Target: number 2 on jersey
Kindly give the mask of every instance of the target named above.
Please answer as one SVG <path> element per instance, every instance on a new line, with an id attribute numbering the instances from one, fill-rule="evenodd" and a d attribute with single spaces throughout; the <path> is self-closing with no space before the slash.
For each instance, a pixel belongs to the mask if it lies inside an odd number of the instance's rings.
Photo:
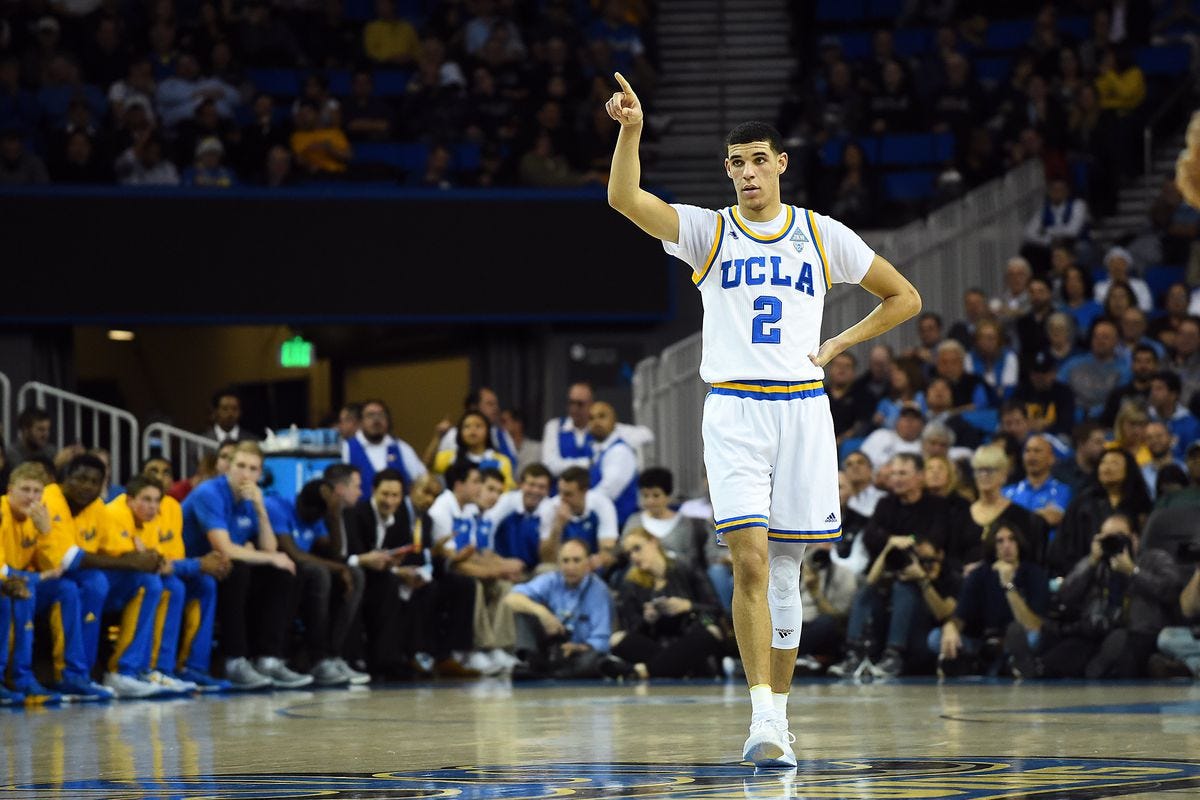
<path id="1" fill-rule="evenodd" d="M 754 310 L 763 312 L 752 319 L 752 343 L 758 343 L 777 344 L 781 342 L 781 332 L 779 328 L 775 327 L 768 329 L 767 326 L 779 322 L 782 314 L 782 302 L 779 298 L 772 296 L 761 296 L 755 299 L 753 306 Z"/>

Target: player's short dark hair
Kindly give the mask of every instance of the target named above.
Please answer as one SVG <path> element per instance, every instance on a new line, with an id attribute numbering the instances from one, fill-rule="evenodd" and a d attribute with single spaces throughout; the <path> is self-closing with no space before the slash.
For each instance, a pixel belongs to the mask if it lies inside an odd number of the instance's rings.
<path id="1" fill-rule="evenodd" d="M 585 491 L 591 488 L 591 480 L 589 471 L 585 468 L 576 466 L 565 469 L 560 476 L 560 480 L 569 483 L 573 483 L 581 489 Z"/>
<path id="2" fill-rule="evenodd" d="M 347 411 L 357 420 L 361 420 L 363 404 L 359 402 L 347 402 L 340 407 L 339 411 Z"/>
<path id="3" fill-rule="evenodd" d="M 361 472 L 359 468 L 351 464 L 339 463 L 335 463 L 327 466 L 322 475 L 323 479 L 331 485 L 336 485 L 343 484 L 349 481 L 353 474 Z"/>
<path id="4" fill-rule="evenodd" d="M 550 481 L 552 474 L 544 464 L 535 462 L 529 464 L 522 468 L 519 474 L 519 481 L 523 482 L 528 478 L 545 478 Z"/>
<path id="5" fill-rule="evenodd" d="M 131 478 L 125 485 L 125 493 L 129 499 L 135 498 L 141 492 L 148 488 L 152 488 L 158 490 L 161 499 L 163 492 L 160 484 L 141 475 Z"/>
<path id="6" fill-rule="evenodd" d="M 104 475 L 107 469 L 103 461 L 94 455 L 84 453 L 72 458 L 61 471 L 61 477 L 64 481 L 69 478 L 81 469 L 94 469 Z"/>
<path id="7" fill-rule="evenodd" d="M 472 471 L 479 471 L 478 465 L 467 459 L 459 459 L 450 465 L 446 470 L 444 474 L 444 478 L 446 487 L 452 490 L 458 484 L 466 481 Z"/>
<path id="8" fill-rule="evenodd" d="M 401 483 L 403 488 L 405 481 L 403 475 L 397 470 L 388 468 L 380 471 L 376 473 L 372 481 L 372 491 L 376 490 L 380 487 L 382 483 L 389 481 L 395 481 Z"/>
<path id="9" fill-rule="evenodd" d="M 755 142 L 765 141 L 775 153 L 783 153 L 783 137 L 775 127 L 767 123 L 759 121 L 748 121 L 738 125 L 729 132 L 725 140 L 725 149 L 727 153 L 730 146 Z"/>
<path id="10" fill-rule="evenodd" d="M 656 488 L 660 489 L 668 496 L 672 495 L 673 491 L 673 476 L 669 469 L 661 467 L 651 467 L 644 470 L 638 478 L 638 485 L 640 489 L 647 489 Z"/>
<path id="11" fill-rule="evenodd" d="M 497 481 L 503 484 L 507 483 L 503 474 L 500 470 L 493 468 L 489 468 L 480 470 L 480 476 L 482 481 L 493 480 Z"/>

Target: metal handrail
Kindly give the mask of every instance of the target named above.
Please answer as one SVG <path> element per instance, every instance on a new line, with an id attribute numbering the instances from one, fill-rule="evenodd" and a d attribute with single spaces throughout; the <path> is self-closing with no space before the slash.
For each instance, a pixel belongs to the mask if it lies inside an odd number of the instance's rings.
<path id="1" fill-rule="evenodd" d="M 17 392 L 18 412 L 32 405 L 47 410 L 54 421 L 52 436 L 60 449 L 69 443 L 81 443 L 91 448 L 106 447 L 110 453 L 111 481 L 122 481 L 126 475 L 126 458 L 128 458 L 131 472 L 138 460 L 137 450 L 139 423 L 130 412 L 39 382 L 27 382 Z M 54 401 L 54 411 L 46 407 L 48 399 Z M 85 415 L 90 415 L 90 425 L 85 424 Z"/>
<path id="2" fill-rule="evenodd" d="M 164 458 L 171 461 L 180 478 L 206 451 L 216 452 L 219 446 L 218 441 L 162 422 L 148 424 L 142 436 L 141 456 L 144 462 L 150 458 L 154 450 L 155 439 L 158 440 L 159 450 Z M 196 454 L 188 453 L 191 447 L 195 447 Z"/>
<path id="3" fill-rule="evenodd" d="M 4 373 L 0 371 L 0 436 L 6 445 L 12 442 L 14 433 L 11 429 L 11 410 L 12 406 L 11 399 L 12 391 L 10 379 Z"/>
<path id="4" fill-rule="evenodd" d="M 1182 99 L 1189 96 L 1195 88 L 1195 79 L 1189 77 L 1165 99 L 1148 119 L 1143 129 L 1143 145 L 1144 175 L 1151 175 L 1153 168 L 1153 162 L 1154 132 L 1155 128 L 1169 112 L 1174 110 L 1179 104 Z"/>

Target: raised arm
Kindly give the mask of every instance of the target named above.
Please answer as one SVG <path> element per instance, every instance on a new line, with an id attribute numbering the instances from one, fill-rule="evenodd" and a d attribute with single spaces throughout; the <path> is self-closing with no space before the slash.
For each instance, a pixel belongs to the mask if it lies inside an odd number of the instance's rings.
<path id="1" fill-rule="evenodd" d="M 915 288 L 890 262 L 876 254 L 866 274 L 861 281 L 861 286 L 883 301 L 864 318 L 843 332 L 822 343 L 817 353 L 809 356 L 815 365 L 823 367 L 842 352 L 858 343 L 868 340 L 888 331 L 919 313 L 922 305 L 920 296 Z"/>
<path id="2" fill-rule="evenodd" d="M 660 240 L 679 243 L 679 214 L 667 203 L 640 187 L 640 168 L 639 147 L 643 126 L 643 110 L 638 98 L 624 77 L 618 72 L 614 75 L 621 88 L 606 104 L 605 108 L 610 117 L 620 123 L 621 127 L 614 152 L 608 184 L 608 200 L 610 205 L 632 221 L 648 234 Z"/>

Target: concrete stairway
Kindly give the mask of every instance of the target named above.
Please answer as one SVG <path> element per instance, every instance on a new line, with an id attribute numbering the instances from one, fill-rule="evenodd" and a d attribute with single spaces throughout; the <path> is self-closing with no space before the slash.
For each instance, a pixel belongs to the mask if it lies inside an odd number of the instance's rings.
<path id="1" fill-rule="evenodd" d="M 678 201 L 710 207 L 728 206 L 735 199 L 722 167 L 723 139 L 729 129 L 740 122 L 756 119 L 774 123 L 788 81 L 796 66 L 789 47 L 790 22 L 785 0 L 663 0 L 657 24 L 663 76 L 648 114 L 652 117 L 669 117 L 671 123 L 657 142 L 644 144 L 648 162 L 644 183 L 671 191 Z"/>

